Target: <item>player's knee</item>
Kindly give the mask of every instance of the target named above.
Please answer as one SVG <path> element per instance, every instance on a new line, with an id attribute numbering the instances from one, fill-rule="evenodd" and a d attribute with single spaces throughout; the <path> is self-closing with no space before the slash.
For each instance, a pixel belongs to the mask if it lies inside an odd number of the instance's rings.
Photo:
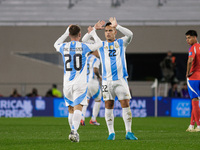
<path id="1" fill-rule="evenodd" d="M 127 99 L 125 100 L 120 100 L 121 106 L 123 108 L 129 107 L 129 101 L 131 101 Z"/>
<path id="2" fill-rule="evenodd" d="M 197 98 L 193 98 L 192 101 L 199 101 L 199 99 Z"/>
<path id="3" fill-rule="evenodd" d="M 113 109 L 114 107 L 114 100 L 107 100 L 109 101 L 105 101 L 105 108 L 109 109 Z"/>
<path id="4" fill-rule="evenodd" d="M 70 106 L 68 106 L 68 109 L 69 113 L 73 113 L 74 111 L 74 107 Z"/>

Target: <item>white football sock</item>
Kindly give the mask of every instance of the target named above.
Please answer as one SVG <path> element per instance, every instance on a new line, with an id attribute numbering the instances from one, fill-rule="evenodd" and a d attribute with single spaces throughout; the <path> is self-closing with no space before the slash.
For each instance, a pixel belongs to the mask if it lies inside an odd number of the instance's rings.
<path id="1" fill-rule="evenodd" d="M 106 109 L 105 107 L 105 118 L 109 133 L 110 136 L 111 133 L 115 133 L 114 130 L 114 118 L 113 109 Z"/>
<path id="2" fill-rule="evenodd" d="M 75 110 L 74 113 L 72 120 L 72 131 L 73 129 L 76 133 L 78 129 L 80 124 L 82 112 L 79 110 Z"/>
<path id="3" fill-rule="evenodd" d="M 127 134 L 127 132 L 131 132 L 132 118 L 132 114 L 130 108 L 131 107 L 126 107 L 128 108 L 122 108 L 122 116 L 125 124 L 126 132 Z"/>
<path id="4" fill-rule="evenodd" d="M 70 126 L 70 129 L 72 129 L 72 123 L 73 113 L 69 113 L 68 116 L 68 122 Z"/>
<path id="5" fill-rule="evenodd" d="M 96 121 L 96 116 L 97 118 L 100 108 L 101 102 L 95 102 L 93 107 L 92 120 L 92 121 Z"/>
<path id="6" fill-rule="evenodd" d="M 87 109 L 87 106 L 85 104 L 82 109 L 82 115 L 81 119 L 85 121 L 85 117 Z"/>

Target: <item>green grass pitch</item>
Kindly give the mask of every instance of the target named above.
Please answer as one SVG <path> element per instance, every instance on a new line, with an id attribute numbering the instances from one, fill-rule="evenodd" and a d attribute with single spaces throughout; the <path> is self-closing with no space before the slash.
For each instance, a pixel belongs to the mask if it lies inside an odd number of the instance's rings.
<path id="1" fill-rule="evenodd" d="M 138 150 L 136 149 L 145 150 L 162 150 L 166 149 L 171 150 L 171 149 L 190 150 L 200 150 L 200 133 L 189 133 L 185 131 L 189 124 L 190 120 L 189 118 L 180 118 L 160 117 L 156 118 L 152 117 L 142 118 L 133 118 L 133 124 L 132 129 L 135 134 L 139 140 L 135 141 L 125 140 L 125 131 L 124 124 L 122 118 L 115 118 L 114 126 L 115 126 L 116 137 L 114 141 L 107 141 L 108 133 L 106 124 L 104 118 L 98 118 L 98 121 L 102 124 L 99 126 L 93 126 L 88 123 L 90 118 L 86 118 L 86 126 L 80 126 L 78 131 L 80 136 L 80 143 L 73 143 L 67 139 L 70 132 L 68 123 L 67 118 L 39 117 L 34 117 L 32 118 L 0 118 L 0 150 L 130 150 Z"/>

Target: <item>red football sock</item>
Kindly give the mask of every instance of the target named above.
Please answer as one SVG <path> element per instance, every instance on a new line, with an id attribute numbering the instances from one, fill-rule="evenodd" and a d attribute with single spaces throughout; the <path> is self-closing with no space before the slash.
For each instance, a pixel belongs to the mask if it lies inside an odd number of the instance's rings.
<path id="1" fill-rule="evenodd" d="M 200 112 L 200 107 L 199 109 L 199 114 Z M 199 121 L 200 119 L 200 114 L 199 116 Z"/>
<path id="2" fill-rule="evenodd" d="M 199 120 L 200 116 L 199 107 L 199 101 L 192 101 L 193 112 L 195 120 L 195 123 L 196 121 L 197 125 L 200 125 L 200 121 Z"/>
<path id="3" fill-rule="evenodd" d="M 193 110 L 192 109 L 191 116 L 191 120 L 190 125 L 195 125 L 195 122 Z"/>

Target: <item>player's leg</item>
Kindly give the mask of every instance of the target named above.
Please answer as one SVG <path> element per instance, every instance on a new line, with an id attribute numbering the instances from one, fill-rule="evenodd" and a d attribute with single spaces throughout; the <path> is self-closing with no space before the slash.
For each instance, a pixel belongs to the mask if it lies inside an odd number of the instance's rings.
<path id="1" fill-rule="evenodd" d="M 92 114 L 92 117 L 90 121 L 90 124 L 95 125 L 99 125 L 101 124 L 97 122 L 96 117 L 98 116 L 100 108 L 101 102 L 101 96 L 102 98 L 101 90 L 99 84 L 100 83 L 96 84 L 95 88 L 97 89 L 94 91 L 94 94 L 92 98 L 93 98 L 95 102 L 94 103 Z"/>
<path id="2" fill-rule="evenodd" d="M 81 126 L 85 126 L 85 117 L 88 105 L 84 105 L 82 109 L 82 115 L 80 123 Z M 88 99 L 88 103 L 89 105 L 89 101 Z"/>
<path id="3" fill-rule="evenodd" d="M 68 106 L 69 115 L 68 116 L 68 122 L 70 126 L 71 132 L 72 130 L 72 121 L 74 110 L 75 109 L 71 106 Z M 71 140 L 73 135 L 72 131 L 69 135 L 69 140 Z"/>
<path id="4" fill-rule="evenodd" d="M 76 133 L 79 127 L 82 114 L 82 109 L 83 105 L 79 104 L 75 106 L 74 107 L 74 113 L 72 121 L 73 125 L 72 124 L 72 128 Z"/>
<path id="5" fill-rule="evenodd" d="M 82 115 L 82 107 L 85 105 L 87 105 L 87 96 L 86 98 L 87 90 L 86 88 L 88 86 L 84 84 L 85 85 L 76 84 L 74 85 L 73 86 L 73 98 L 74 100 L 72 104 L 70 105 L 74 106 L 74 114 L 72 120 L 72 127 L 71 134 L 73 135 L 71 139 L 69 139 L 73 142 L 79 142 L 79 136 L 78 132 L 77 132 L 79 128 Z"/>
<path id="6" fill-rule="evenodd" d="M 122 117 L 124 121 L 126 130 L 126 134 L 128 132 L 131 132 L 132 119 L 132 115 L 129 104 L 129 100 L 127 99 L 123 100 L 120 100 L 120 102 L 122 109 Z"/>
<path id="7" fill-rule="evenodd" d="M 195 120 L 194 115 L 194 111 L 192 109 L 191 115 L 191 119 L 190 124 L 186 131 L 189 132 L 193 132 L 194 130 Z"/>
<path id="8" fill-rule="evenodd" d="M 75 105 L 74 108 L 74 114 L 72 120 L 72 128 L 71 132 L 69 136 L 69 139 L 73 142 L 79 142 L 79 135 L 77 131 L 79 127 L 82 113 L 82 109 L 83 105 L 79 104 L 77 105 Z"/>
<path id="9" fill-rule="evenodd" d="M 137 137 L 134 136 L 134 132 L 133 134 L 131 130 L 132 124 L 132 115 L 129 103 L 130 102 L 130 98 L 131 98 L 129 89 L 128 84 L 126 80 L 127 79 L 121 79 L 117 81 L 115 81 L 116 86 L 115 87 L 115 92 L 117 96 L 120 101 L 120 102 L 122 109 L 122 117 L 125 125 L 126 133 L 126 139 L 131 140 L 137 140 Z"/>
<path id="10" fill-rule="evenodd" d="M 196 132 L 200 132 L 200 123 L 199 119 L 200 115 L 199 108 L 199 99 L 197 98 L 193 98 L 192 101 L 192 108 L 194 112 L 194 118 L 197 125 L 197 127 L 195 129 Z"/>
<path id="11" fill-rule="evenodd" d="M 72 121 L 74 110 L 75 109 L 71 106 L 68 106 L 68 112 L 69 110 L 68 118 L 68 122 L 70 126 L 70 129 L 72 129 Z"/>
<path id="12" fill-rule="evenodd" d="M 71 90 L 72 88 L 73 87 L 69 85 L 65 85 L 63 89 L 64 98 L 65 102 L 65 104 L 68 108 L 69 113 L 68 116 L 68 122 L 69 124 L 71 130 L 72 128 L 72 121 L 74 110 L 74 108 L 69 104 L 73 103 L 72 99 L 73 99 Z"/>
<path id="13" fill-rule="evenodd" d="M 193 116 L 196 123 L 197 123 L 197 127 L 193 130 L 193 129 L 190 130 L 190 132 L 200 132 L 200 122 L 199 120 L 200 116 L 199 103 L 199 99 L 198 99 L 200 92 L 200 88 L 199 90 L 200 85 L 200 81 L 198 80 L 187 80 L 188 90 L 190 97 L 192 100 L 192 111 L 191 120 L 192 122 L 192 118 Z M 190 127 L 192 128 L 192 126 L 188 126 Z"/>
<path id="14" fill-rule="evenodd" d="M 93 110 L 92 112 L 92 116 L 89 123 L 92 125 L 100 125 L 96 120 L 96 118 L 99 112 L 101 100 L 101 90 L 99 85 L 99 81 L 92 79 L 91 79 L 88 85 L 88 97 L 89 97 L 93 100 L 94 100 Z"/>
<path id="15" fill-rule="evenodd" d="M 101 100 L 95 100 L 93 108 L 92 115 L 90 122 L 90 124 L 99 126 L 101 124 L 97 122 L 96 117 L 98 116 L 100 108 L 101 102 Z"/>
<path id="16" fill-rule="evenodd" d="M 113 111 L 114 107 L 114 101 L 115 95 L 113 95 L 114 92 L 113 91 L 112 82 L 110 81 L 104 81 L 103 79 L 102 85 L 102 89 L 103 99 L 105 102 L 105 118 L 107 126 L 109 132 L 109 136 L 108 136 L 107 140 L 115 140 L 114 121 L 114 115 Z"/>
<path id="17" fill-rule="evenodd" d="M 114 125 L 114 116 L 113 112 L 114 106 L 114 100 L 109 100 L 105 101 L 105 118 L 109 133 L 109 138 L 108 136 L 107 140 L 115 140 L 115 136 Z"/>
<path id="18" fill-rule="evenodd" d="M 129 101 L 131 100 L 126 99 L 124 100 L 120 100 L 121 105 L 122 109 L 122 118 L 123 118 L 126 130 L 126 139 L 129 140 L 138 140 L 138 138 L 133 135 L 135 134 L 131 131 L 132 123 L 132 115 L 131 110 L 129 105 Z"/>

